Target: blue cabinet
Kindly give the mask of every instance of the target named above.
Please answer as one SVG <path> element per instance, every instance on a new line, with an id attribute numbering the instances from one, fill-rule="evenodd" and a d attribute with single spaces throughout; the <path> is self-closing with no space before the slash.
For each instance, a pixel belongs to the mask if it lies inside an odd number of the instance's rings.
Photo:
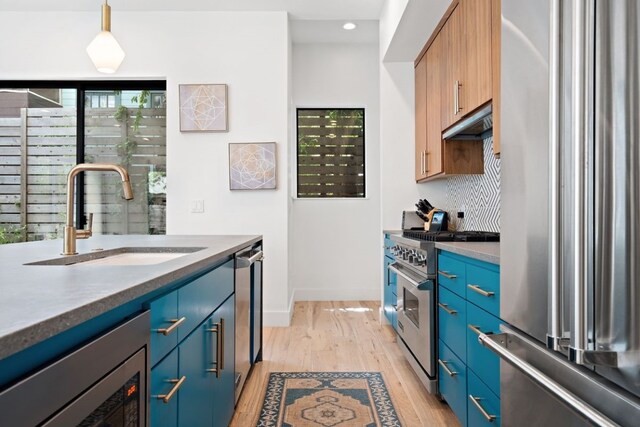
<path id="1" fill-rule="evenodd" d="M 499 266 L 442 251 L 438 254 L 439 358 L 439 387 L 440 393 L 450 406 L 462 424 L 471 427 L 490 425 L 495 426 L 500 425 L 500 364 L 498 356 L 480 344 L 477 337 L 481 333 L 498 333 L 501 322 L 499 318 L 500 297 L 499 280 Z"/>
<path id="2" fill-rule="evenodd" d="M 395 330 L 397 327 L 397 274 L 389 270 L 388 266 L 394 262 L 394 260 L 385 256 L 384 271 L 383 278 L 384 276 L 384 312 L 387 319 Z"/>
<path id="3" fill-rule="evenodd" d="M 152 320 L 150 414 L 150 423 L 152 427 L 189 426 L 199 427 L 224 426 L 229 424 L 234 413 L 235 391 L 235 305 L 233 259 L 151 303 Z"/>

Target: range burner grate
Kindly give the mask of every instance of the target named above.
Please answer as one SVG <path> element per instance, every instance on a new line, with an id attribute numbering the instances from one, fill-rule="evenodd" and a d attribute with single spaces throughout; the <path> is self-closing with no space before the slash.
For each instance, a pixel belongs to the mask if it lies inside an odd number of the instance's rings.
<path id="1" fill-rule="evenodd" d="M 441 231 L 419 231 L 405 230 L 403 233 L 403 237 L 425 241 L 456 241 L 479 242 L 484 242 L 482 241 L 491 242 L 500 241 L 500 234 L 498 233 L 481 231 L 461 231 L 457 232 Z"/>

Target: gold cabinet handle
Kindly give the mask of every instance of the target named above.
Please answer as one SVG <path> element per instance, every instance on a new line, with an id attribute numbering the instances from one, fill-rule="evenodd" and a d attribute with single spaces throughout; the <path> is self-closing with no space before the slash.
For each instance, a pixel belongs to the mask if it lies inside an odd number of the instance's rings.
<path id="1" fill-rule="evenodd" d="M 448 308 L 448 304 L 438 303 L 439 308 L 440 307 L 446 312 L 451 315 L 456 315 L 458 312 L 455 310 Z"/>
<path id="2" fill-rule="evenodd" d="M 186 317 L 182 317 L 179 319 L 171 319 L 170 322 L 173 323 L 170 327 L 166 328 L 164 328 L 156 329 L 155 332 L 160 333 L 166 336 L 173 332 L 176 328 L 178 328 L 185 320 L 186 322 Z"/>
<path id="3" fill-rule="evenodd" d="M 159 395 L 155 395 L 154 397 L 163 401 L 164 404 L 169 403 L 169 402 L 174 395 L 186 380 L 186 376 L 183 376 L 179 379 L 174 379 L 168 380 L 168 382 L 174 384 L 174 385 L 171 389 L 167 394 Z"/>
<path id="4" fill-rule="evenodd" d="M 446 278 L 452 280 L 454 280 L 458 277 L 455 275 L 451 275 L 444 271 L 438 270 L 438 274 L 439 274 Z"/>
<path id="5" fill-rule="evenodd" d="M 210 329 L 206 329 L 207 332 L 216 333 L 216 349 L 211 352 L 215 354 L 215 361 L 211 363 L 214 364 L 215 368 L 206 369 L 206 372 L 212 373 L 216 373 L 216 378 L 219 378 L 222 370 L 224 369 L 224 319 L 221 319 L 220 322 L 214 324 L 214 327 Z"/>
<path id="6" fill-rule="evenodd" d="M 424 152 L 424 174 L 426 175 L 429 171 L 428 167 L 426 166 L 428 165 L 427 161 L 429 152 L 425 151 Z"/>
<path id="7" fill-rule="evenodd" d="M 442 366 L 446 373 L 451 377 L 455 377 L 458 373 L 459 372 L 452 371 L 449 369 L 447 365 L 449 362 L 438 359 L 438 363 Z"/>
<path id="8" fill-rule="evenodd" d="M 479 328 L 479 326 L 468 324 L 468 329 L 469 329 L 475 333 L 475 334 L 479 335 L 483 333 Z"/>
<path id="9" fill-rule="evenodd" d="M 487 421 L 491 423 L 492 422 L 496 420 L 497 416 L 489 414 L 482 406 L 479 401 L 483 399 L 479 397 L 474 397 L 473 395 L 469 395 L 469 398 L 474 405 Z"/>
<path id="10" fill-rule="evenodd" d="M 495 293 L 490 291 L 486 291 L 481 288 L 478 285 L 470 284 L 469 283 L 468 288 L 477 293 L 486 297 L 491 297 L 495 295 Z"/>

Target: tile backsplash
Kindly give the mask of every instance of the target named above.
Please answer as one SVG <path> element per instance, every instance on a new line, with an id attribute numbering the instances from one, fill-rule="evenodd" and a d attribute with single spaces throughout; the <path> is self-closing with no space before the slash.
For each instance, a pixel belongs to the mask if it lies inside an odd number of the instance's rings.
<path id="1" fill-rule="evenodd" d="M 447 178 L 447 204 L 445 208 L 449 215 L 450 220 L 460 231 L 470 230 L 500 232 L 500 159 L 494 156 L 492 149 L 492 137 L 488 137 L 483 141 L 484 155 L 484 166 L 485 170 L 483 175 L 461 175 Z M 457 218 L 457 212 L 464 211 L 464 219 Z"/>

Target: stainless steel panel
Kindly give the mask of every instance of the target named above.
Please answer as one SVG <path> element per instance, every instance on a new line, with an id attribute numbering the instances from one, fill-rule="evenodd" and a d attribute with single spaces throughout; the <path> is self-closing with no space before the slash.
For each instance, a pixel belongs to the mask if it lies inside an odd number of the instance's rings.
<path id="1" fill-rule="evenodd" d="M 251 343 L 250 316 L 250 299 L 251 285 L 250 268 L 251 264 L 249 260 L 252 254 L 250 249 L 236 254 L 235 285 L 235 361 L 236 381 L 235 398 L 236 404 L 238 400 L 246 379 L 251 365 L 250 361 L 251 355 L 250 347 Z"/>
<path id="2" fill-rule="evenodd" d="M 548 231 L 549 226 L 548 211 L 549 180 L 548 157 L 549 115 L 548 79 L 549 55 L 549 1 L 508 0 L 502 2 L 501 86 L 501 168 L 501 317 L 544 343 L 547 330 Z"/>
<path id="3" fill-rule="evenodd" d="M 401 265 L 396 265 L 396 271 L 401 270 L 403 274 L 398 274 L 397 280 L 398 292 L 398 309 L 397 313 L 398 325 L 398 333 L 426 374 L 432 377 L 436 377 L 435 358 L 435 314 L 434 310 L 435 298 L 434 280 L 427 280 Z M 407 296 L 411 296 L 418 300 L 417 314 L 414 307 L 408 307 Z M 419 287 L 414 283 L 420 283 Z"/>
<path id="4" fill-rule="evenodd" d="M 540 425 L 553 426 L 615 425 L 627 426 L 636 425 L 640 416 L 640 399 L 585 368 L 570 363 L 563 357 L 545 348 L 539 343 L 504 325 L 500 327 L 504 333 L 496 335 L 482 335 L 480 339 L 485 345 L 489 340 L 493 351 L 497 350 L 503 359 L 501 363 L 501 398 L 502 426 Z"/>
<path id="5" fill-rule="evenodd" d="M 618 365 L 620 369 L 597 367 L 598 371 L 636 393 L 640 395 L 640 100 L 640 1 L 636 0 L 597 1 L 596 18 L 596 116 L 598 120 L 595 127 L 596 141 L 596 223 L 595 290 L 594 295 L 595 317 L 595 346 L 592 361 Z"/>

